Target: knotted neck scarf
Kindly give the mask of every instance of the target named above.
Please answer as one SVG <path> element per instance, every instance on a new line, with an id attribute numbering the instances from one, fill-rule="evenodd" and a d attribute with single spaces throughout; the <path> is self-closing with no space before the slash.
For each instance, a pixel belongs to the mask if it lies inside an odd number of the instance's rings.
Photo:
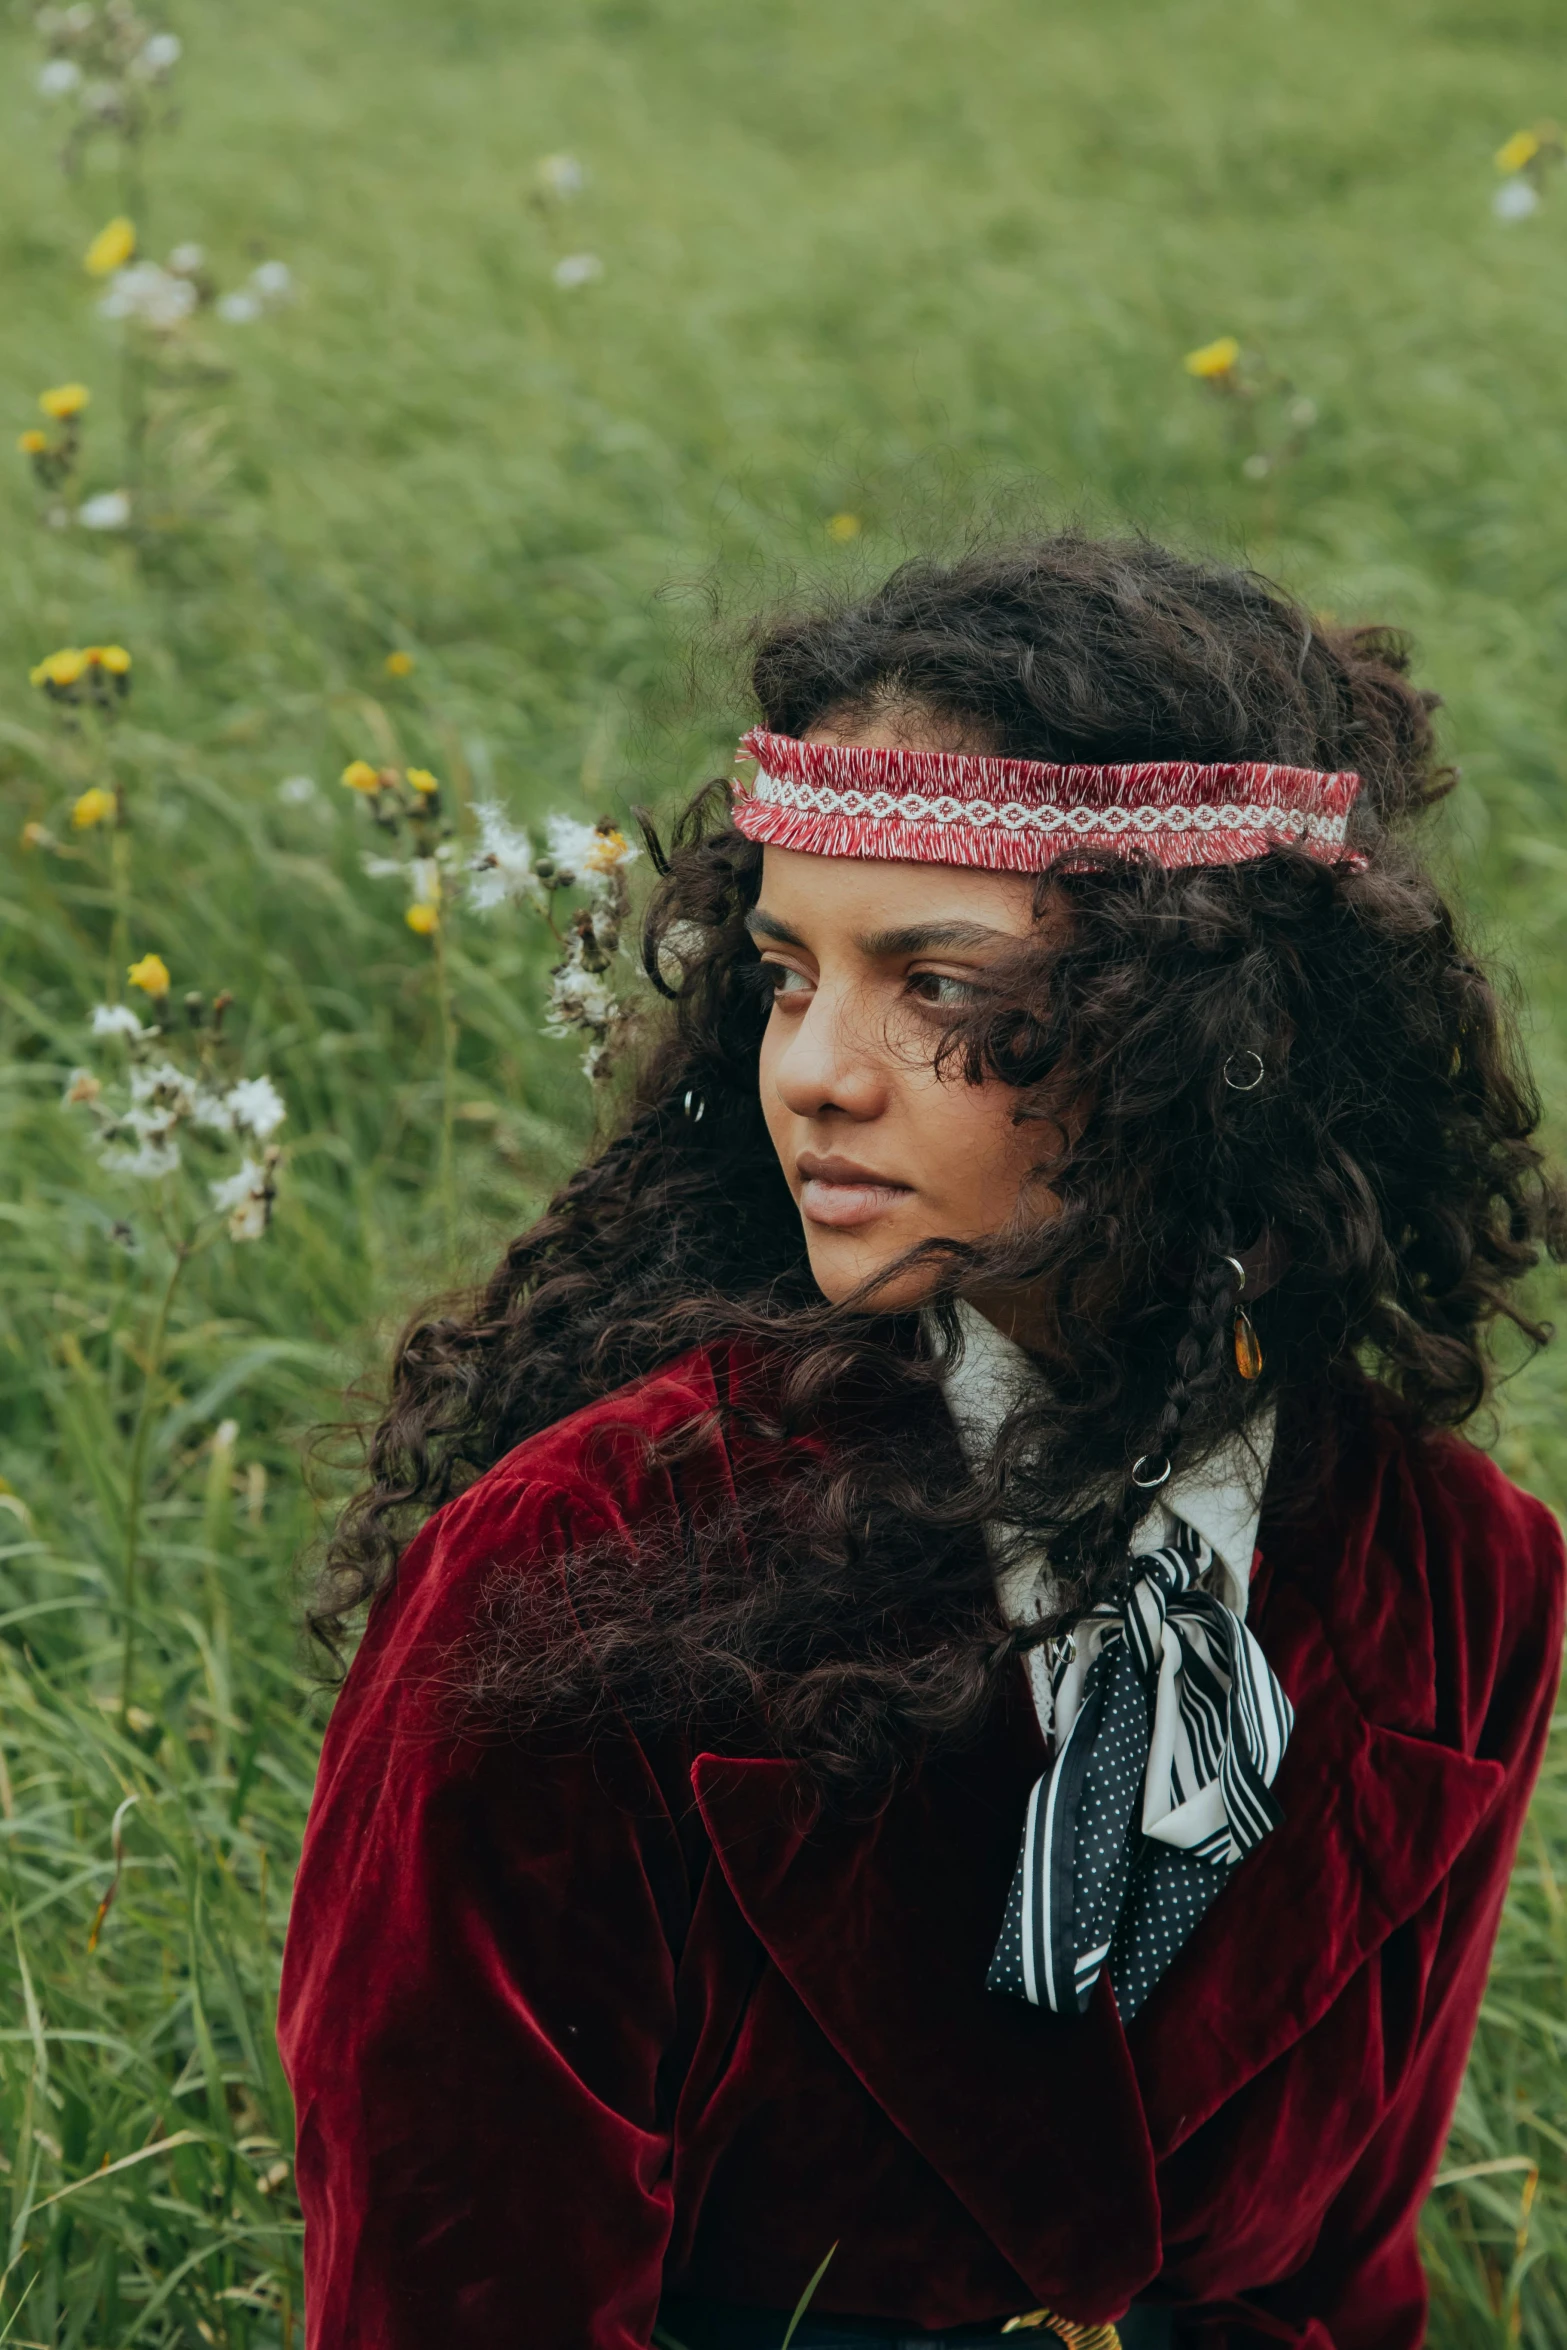
<path id="1" fill-rule="evenodd" d="M 1135 1538 L 1124 1596 L 1101 1605 L 1027 1659 L 1037 1710 L 1055 1754 L 1027 1800 L 1019 1859 L 987 1984 L 1070 2017 L 1086 2009 L 1101 1971 L 1107 1969 L 1122 2017 L 1130 2020 L 1242 1860 L 1281 1817 L 1271 1791 L 1292 1728 L 1292 1709 L 1244 1620 L 1261 1490 L 1273 1441 L 1271 1418 L 1150 1498 L 1154 1505 Z M 1002 1422 L 1037 1375 L 1028 1357 L 964 1302 L 958 1306 L 964 1349 L 948 1374 L 948 1402 L 970 1460 L 988 1457 Z M 1048 1568 L 1020 1556 L 1008 1529 L 995 1530 L 998 1597 L 1010 1622 L 1045 1613 L 1051 1596 Z"/>
<path id="2" fill-rule="evenodd" d="M 1019 1859 L 987 1985 L 1066 2015 L 1084 2011 L 1106 1966 L 1121 2014 L 1129 2021 L 1240 1862 L 1282 1817 L 1270 1791 L 1293 1725 L 1292 1708 L 1251 1633 L 1234 1610 L 1200 1586 L 1213 1564 L 1214 1550 L 1191 1526 L 1178 1522 L 1172 1541 L 1133 1559 L 1125 1601 L 1098 1606 L 1069 1633 L 1048 1645 L 1057 1752 L 1028 1798 Z"/>

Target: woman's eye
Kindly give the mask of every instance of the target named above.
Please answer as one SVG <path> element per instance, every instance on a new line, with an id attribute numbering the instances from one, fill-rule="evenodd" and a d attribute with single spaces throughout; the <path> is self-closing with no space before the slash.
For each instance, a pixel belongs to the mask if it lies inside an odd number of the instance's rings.
<path id="1" fill-rule="evenodd" d="M 912 992 L 923 1002 L 946 1009 L 965 1009 L 978 1001 L 980 991 L 974 983 L 944 973 L 922 972 L 913 975 L 909 983 Z"/>
<path id="2" fill-rule="evenodd" d="M 764 960 L 761 966 L 761 976 L 766 990 L 777 1000 L 803 997 L 811 992 L 810 982 L 800 973 L 779 963 Z"/>

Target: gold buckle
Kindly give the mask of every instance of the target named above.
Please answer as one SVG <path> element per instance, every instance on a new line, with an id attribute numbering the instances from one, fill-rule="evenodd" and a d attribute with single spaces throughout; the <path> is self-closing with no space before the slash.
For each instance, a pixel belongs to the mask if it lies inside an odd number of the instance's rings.
<path id="1" fill-rule="evenodd" d="M 1000 2328 L 1003 2334 L 1049 2328 L 1068 2350 L 1123 2350 L 1118 2330 L 1114 2324 L 1081 2324 L 1062 2317 L 1045 2307 L 1010 2318 Z"/>

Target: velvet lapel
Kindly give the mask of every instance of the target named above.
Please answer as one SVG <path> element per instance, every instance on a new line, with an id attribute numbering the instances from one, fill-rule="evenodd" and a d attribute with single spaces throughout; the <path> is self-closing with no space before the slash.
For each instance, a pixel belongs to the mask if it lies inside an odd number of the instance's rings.
<path id="1" fill-rule="evenodd" d="M 740 1910 L 820 2027 L 894 2123 L 949 2185 L 1037 2297 L 1089 2320 L 1115 2316 L 1160 2267 L 1159 2213 L 1148 2134 L 1124 2036 L 1106 1986 L 1087 2017 L 1069 2022 L 985 1990 L 985 1975 L 1011 1880 L 1026 1789 L 1044 1760 L 1030 1719 L 1024 1736 L 1002 1724 L 971 1753 L 927 1772 L 871 1825 L 801 1827 L 787 1764 L 699 1756 L 691 1777 L 708 1831 Z"/>
<path id="2" fill-rule="evenodd" d="M 1296 1711 L 1295 1729 L 1274 1790 L 1285 1819 L 1244 1862 L 1138 2014 L 1128 2034 L 1158 2158 L 1163 2159 L 1246 2082 L 1309 2032 L 1367 1960 L 1436 1890 L 1498 1796 L 1506 1776 L 1501 1766 L 1369 1721 L 1340 1672 L 1322 1616 L 1301 1584 L 1289 1580 L 1269 1595 L 1261 1642 Z"/>

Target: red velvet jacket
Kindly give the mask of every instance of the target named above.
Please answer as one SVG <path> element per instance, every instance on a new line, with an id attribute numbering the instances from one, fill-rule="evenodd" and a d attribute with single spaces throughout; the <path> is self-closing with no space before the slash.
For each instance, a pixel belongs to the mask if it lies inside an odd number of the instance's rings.
<path id="1" fill-rule="evenodd" d="M 1508 1872 L 1547 1727 L 1561 1644 L 1562 1544 L 1550 1515 L 1461 1441 L 1416 1444 L 1370 1419 L 1310 1530 L 1263 1527 L 1251 1621 L 1297 1712 L 1277 1792 L 1286 1819 L 1239 1871 L 1126 2031 L 1104 1981 L 1088 2016 L 1069 2022 L 984 1988 L 1029 1788 L 1046 1759 L 1023 1682 L 976 1748 L 926 1769 L 874 1825 L 803 1827 L 783 1763 L 608 1739 L 567 1757 L 452 1732 L 452 1652 L 474 1637 L 499 1579 L 536 1573 L 573 1547 L 671 1525 L 760 1470 L 737 1436 L 674 1472 L 650 1464 L 645 1440 L 726 1399 L 734 1373 L 698 1354 L 527 1442 L 425 1528 L 377 1609 L 328 1733 L 290 1934 L 280 2028 L 297 2107 L 313 2350 L 645 2350 L 662 2287 L 783 2309 L 836 2241 L 817 2307 L 946 2327 L 1048 2304 L 1084 2320 L 1117 2316 L 1134 2297 L 1171 2299 L 1201 2350 L 1287 2340 L 1307 2350 L 1414 2350 L 1425 2324 L 1415 2228 L 1465 2064 Z"/>

